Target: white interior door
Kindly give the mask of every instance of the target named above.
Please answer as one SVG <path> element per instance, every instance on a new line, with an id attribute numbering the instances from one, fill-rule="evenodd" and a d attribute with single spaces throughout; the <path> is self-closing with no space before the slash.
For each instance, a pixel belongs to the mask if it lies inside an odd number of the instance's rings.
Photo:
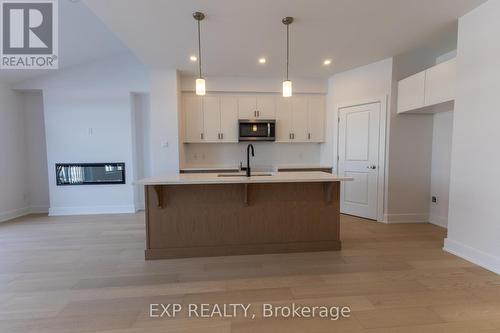
<path id="1" fill-rule="evenodd" d="M 338 151 L 339 155 L 338 168 L 339 175 L 353 178 L 355 181 L 342 182 L 341 201 L 341 213 L 348 214 L 377 220 L 379 168 L 379 155 L 380 103 L 363 105 L 344 108 L 339 109 L 339 144 Z"/>

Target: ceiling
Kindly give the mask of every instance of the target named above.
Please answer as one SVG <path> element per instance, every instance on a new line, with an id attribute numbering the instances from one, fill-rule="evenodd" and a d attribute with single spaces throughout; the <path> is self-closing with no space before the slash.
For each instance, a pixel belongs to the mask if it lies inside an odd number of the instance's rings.
<path id="1" fill-rule="evenodd" d="M 326 78 L 335 73 L 409 51 L 438 36 L 452 32 L 451 36 L 456 36 L 456 24 L 458 18 L 486 0 L 250 0 L 151 0 L 147 1 L 131 0 L 83 0 L 87 5 L 146 66 L 179 69 L 185 74 L 195 74 L 198 65 L 189 61 L 189 56 L 197 53 L 196 24 L 191 14 L 198 10 L 206 13 L 206 18 L 202 23 L 202 43 L 204 76 L 243 76 L 282 77 L 284 72 L 285 40 L 285 28 L 281 21 L 284 16 L 292 16 L 296 19 L 290 28 L 291 45 L 290 76 L 305 78 Z M 267 57 L 266 65 L 258 65 L 258 57 Z M 332 59 L 332 64 L 328 66 L 323 65 L 324 59 Z"/>
<path id="2" fill-rule="evenodd" d="M 125 52 L 130 52 L 113 33 L 109 31 L 99 18 L 96 17 L 90 9 L 81 2 L 73 0 L 59 0 L 59 68 L 62 69 L 71 67 L 97 59 Z M 30 79 L 48 73 L 53 73 L 53 70 L 33 70 L 0 70 L 0 80 L 10 82 L 17 82 Z"/>

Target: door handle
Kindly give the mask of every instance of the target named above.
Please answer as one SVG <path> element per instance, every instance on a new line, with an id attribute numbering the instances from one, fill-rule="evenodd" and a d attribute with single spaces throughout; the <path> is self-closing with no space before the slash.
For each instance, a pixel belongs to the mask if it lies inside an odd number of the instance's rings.
<path id="1" fill-rule="evenodd" d="M 224 138 L 224 136 L 222 132 L 220 135 L 221 136 L 221 140 L 225 139 Z"/>
<path id="2" fill-rule="evenodd" d="M 200 133 L 200 137 L 202 141 L 204 138 L 204 137 L 203 133 Z"/>
<path id="3" fill-rule="evenodd" d="M 368 169 L 375 170 L 377 167 L 374 165 L 370 165 L 372 166 L 367 166 Z"/>

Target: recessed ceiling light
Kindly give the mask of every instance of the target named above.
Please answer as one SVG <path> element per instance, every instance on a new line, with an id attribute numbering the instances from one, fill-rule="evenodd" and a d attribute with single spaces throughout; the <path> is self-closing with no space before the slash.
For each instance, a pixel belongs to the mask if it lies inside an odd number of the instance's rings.
<path id="1" fill-rule="evenodd" d="M 323 64 L 326 65 L 330 65 L 331 64 L 331 60 L 329 59 L 325 59 L 327 60 L 324 60 Z"/>
<path id="2" fill-rule="evenodd" d="M 189 60 L 190 58 L 190 61 L 195 62 L 197 61 L 197 57 L 193 55 L 194 56 L 190 56 Z"/>
<path id="3" fill-rule="evenodd" d="M 259 58 L 259 60 L 258 60 L 260 64 L 265 64 L 267 62 L 266 58 Z"/>

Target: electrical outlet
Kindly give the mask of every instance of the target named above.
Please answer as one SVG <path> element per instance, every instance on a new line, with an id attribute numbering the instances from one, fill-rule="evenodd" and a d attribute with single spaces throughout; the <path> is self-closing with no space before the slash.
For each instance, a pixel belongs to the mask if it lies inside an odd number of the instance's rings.
<path id="1" fill-rule="evenodd" d="M 437 203 L 438 201 L 438 200 L 437 196 L 432 196 L 432 203 Z"/>

